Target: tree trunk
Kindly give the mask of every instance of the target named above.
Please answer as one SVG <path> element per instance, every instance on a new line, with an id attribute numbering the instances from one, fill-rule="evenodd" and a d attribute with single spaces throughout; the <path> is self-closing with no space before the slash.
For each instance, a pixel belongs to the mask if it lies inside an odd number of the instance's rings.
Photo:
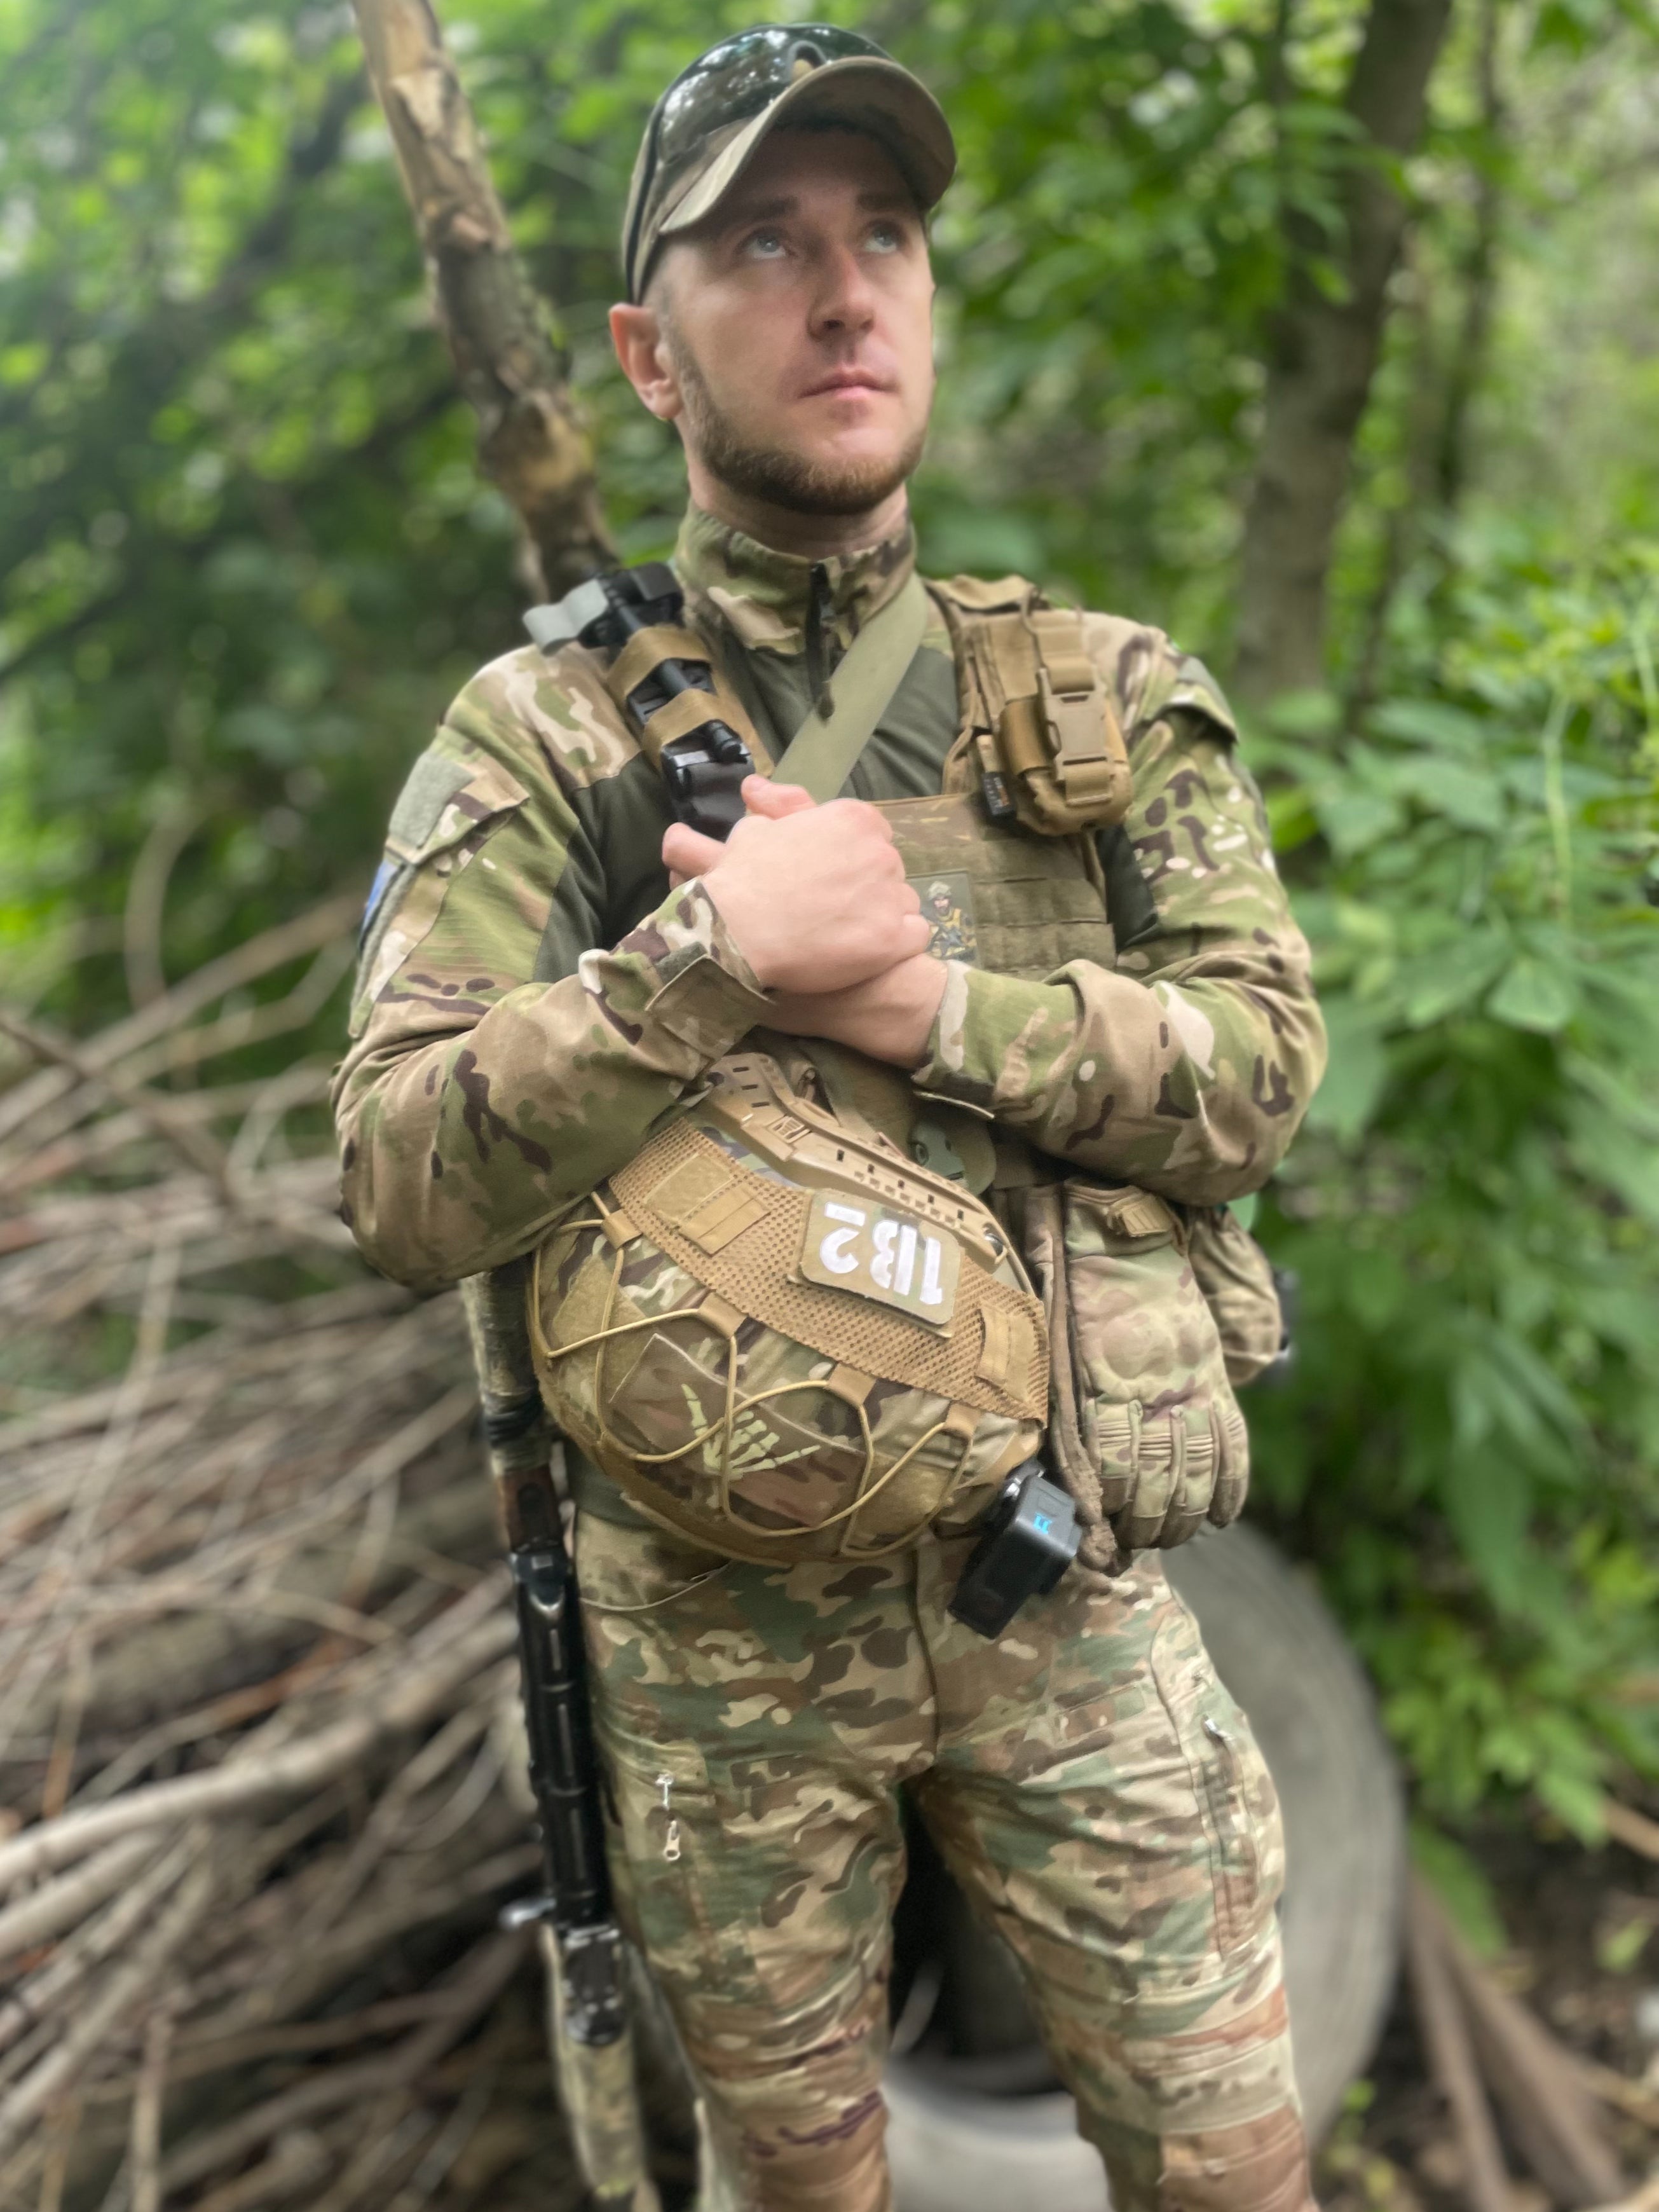
<path id="1" fill-rule="evenodd" d="M 1457 508 L 1468 482 L 1469 421 L 1472 404 L 1486 364 L 1497 287 L 1499 234 L 1503 214 L 1503 170 L 1506 117 L 1499 72 L 1501 0 L 1483 0 L 1476 76 L 1481 110 L 1481 140 L 1475 162 L 1472 237 L 1463 268 L 1464 297 L 1458 335 L 1448 368 L 1444 407 L 1436 457 L 1436 489 L 1440 508 L 1449 516 Z"/>
<path id="2" fill-rule="evenodd" d="M 559 594 L 615 560 L 600 507 L 590 441 L 566 380 L 566 363 L 549 334 L 546 317 L 512 245 L 504 209 L 490 179 L 475 119 L 427 0 L 354 0 L 370 76 L 386 117 L 460 386 L 479 417 L 481 464 L 522 517 L 548 593 Z"/>
<path id="3" fill-rule="evenodd" d="M 1331 299 L 1315 282 L 1308 264 L 1320 246 L 1305 217 L 1287 210 L 1284 219 L 1291 260 L 1287 299 L 1271 332 L 1262 451 L 1244 525 L 1235 687 L 1243 699 L 1261 702 L 1287 690 L 1323 684 L 1327 574 L 1347 485 L 1352 447 L 1379 356 L 1389 283 L 1404 235 L 1408 211 L 1386 167 L 1411 153 L 1422 136 L 1429 81 L 1449 24 L 1451 0 L 1373 0 L 1343 104 L 1360 137 L 1339 197 L 1344 227 L 1332 254 L 1342 281 L 1341 298 Z"/>

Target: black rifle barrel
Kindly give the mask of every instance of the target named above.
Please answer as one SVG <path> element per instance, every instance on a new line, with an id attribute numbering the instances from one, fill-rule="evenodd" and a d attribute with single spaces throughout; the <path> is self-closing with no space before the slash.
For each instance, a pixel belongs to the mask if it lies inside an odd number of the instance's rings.
<path id="1" fill-rule="evenodd" d="M 530 1751 L 530 1774 L 542 1832 L 549 1917 L 560 1931 L 591 1927 L 611 1917 L 612 1901 L 604 1851 L 598 1768 L 590 1721 L 578 1599 L 569 1555 L 561 1540 L 554 1546 L 513 1550 L 510 1558 L 518 1627 L 523 1695 Z"/>
<path id="2" fill-rule="evenodd" d="M 577 2043 L 601 2045 L 626 2033 L 621 1953 L 605 1855 L 601 1778 L 590 1718 L 578 1589 L 564 1539 L 560 1505 L 550 1465 L 555 1438 L 536 1386 L 525 1317 L 528 1270 L 518 1261 L 463 1284 L 463 1301 L 480 1385 L 491 1468 L 502 1509 L 518 1625 L 522 1695 L 543 1860 L 543 1893 L 517 1902 L 504 1917 L 512 1924 L 549 1923 L 564 1963 L 564 2024 Z"/>

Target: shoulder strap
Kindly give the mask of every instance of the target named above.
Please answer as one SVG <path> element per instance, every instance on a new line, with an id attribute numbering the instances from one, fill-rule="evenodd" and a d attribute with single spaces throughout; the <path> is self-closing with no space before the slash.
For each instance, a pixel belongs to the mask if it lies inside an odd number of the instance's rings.
<path id="1" fill-rule="evenodd" d="M 865 623 L 834 671 L 829 689 L 832 703 L 827 715 L 814 705 L 772 771 L 776 781 L 802 786 L 820 804 L 837 797 L 909 670 L 926 629 L 929 607 L 926 590 L 914 572 L 897 594 Z"/>

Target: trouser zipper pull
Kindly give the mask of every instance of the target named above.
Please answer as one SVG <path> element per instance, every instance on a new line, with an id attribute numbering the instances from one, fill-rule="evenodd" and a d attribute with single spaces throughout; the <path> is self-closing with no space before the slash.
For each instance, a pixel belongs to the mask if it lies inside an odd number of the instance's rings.
<path id="1" fill-rule="evenodd" d="M 668 1817 L 668 1826 L 663 1851 L 663 1860 L 671 1863 L 678 1862 L 681 1856 L 681 1825 L 671 1807 L 672 1777 L 663 1772 L 656 1778 L 656 1786 L 661 1792 L 663 1810 Z"/>

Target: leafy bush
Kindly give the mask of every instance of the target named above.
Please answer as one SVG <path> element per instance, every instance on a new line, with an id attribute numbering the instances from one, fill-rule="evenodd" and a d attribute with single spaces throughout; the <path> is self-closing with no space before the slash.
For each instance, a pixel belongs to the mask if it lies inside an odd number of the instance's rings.
<path id="1" fill-rule="evenodd" d="M 1492 1792 L 1530 1791 L 1580 1833 L 1596 1834 L 1601 1780 L 1617 1763 L 1659 1776 L 1659 1574 L 1650 1548 L 1659 1457 L 1659 544 L 1643 544 L 1584 574 L 1552 574 L 1502 544 L 1480 548 L 1420 628 L 1399 695 L 1336 744 L 1324 702 L 1305 701 L 1257 745 L 1278 837 L 1312 938 L 1333 1043 L 1331 1073 L 1262 1226 L 1277 1257 L 1302 1279 L 1302 1361 L 1291 1386 L 1255 1408 L 1263 1493 L 1315 1555 L 1384 1692 L 1387 1717 L 1432 1808 L 1465 1813 Z"/>

